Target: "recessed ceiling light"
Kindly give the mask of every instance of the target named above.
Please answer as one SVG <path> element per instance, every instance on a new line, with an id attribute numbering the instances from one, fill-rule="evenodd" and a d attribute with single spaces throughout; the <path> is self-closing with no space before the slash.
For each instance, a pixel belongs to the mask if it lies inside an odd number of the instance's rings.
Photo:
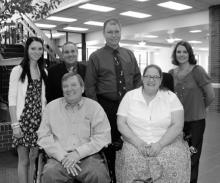
<path id="1" fill-rule="evenodd" d="M 64 33 L 60 33 L 56 32 L 58 33 L 52 33 L 52 37 L 55 38 L 56 38 L 66 35 Z M 51 34 L 47 33 L 45 33 L 46 36 L 50 38 L 51 36 Z"/>
<path id="2" fill-rule="evenodd" d="M 93 21 L 86 21 L 88 22 L 84 22 L 84 24 L 92 25 L 99 26 L 103 26 L 105 24 L 103 22 Z"/>
<path id="3" fill-rule="evenodd" d="M 87 4 L 84 4 L 80 6 L 79 7 L 79 8 L 84 9 L 92 10 L 95 11 L 106 12 L 113 11 L 115 8 L 105 6 L 99 5 L 89 3 L 85 3 Z"/>
<path id="4" fill-rule="evenodd" d="M 145 46 L 146 44 L 146 42 L 145 41 L 142 41 L 138 42 L 138 45 L 141 46 Z"/>
<path id="5" fill-rule="evenodd" d="M 133 1 L 143 2 L 150 1 L 148 0 L 135 0 Z"/>
<path id="6" fill-rule="evenodd" d="M 133 17 L 136 18 L 146 18 L 152 16 L 152 15 L 142 13 L 138 12 L 130 11 L 126 11 L 128 12 L 124 12 L 120 13 L 120 15 Z"/>
<path id="7" fill-rule="evenodd" d="M 192 8 L 191 6 L 186 5 L 179 3 L 177 3 L 172 1 L 168 1 L 166 2 L 157 4 L 157 5 L 162 7 L 171 9 L 176 10 L 180 11 L 178 10 L 184 10 Z"/>
<path id="8" fill-rule="evenodd" d="M 149 38 L 158 38 L 158 36 L 154 35 L 145 35 L 142 37 Z"/>
<path id="9" fill-rule="evenodd" d="M 87 31 L 88 29 L 87 28 L 75 27 L 66 27 L 63 29 L 67 30 L 76 31 Z"/>
<path id="10" fill-rule="evenodd" d="M 55 16 L 51 16 L 46 18 L 48 20 L 58 21 L 65 22 L 72 22 L 77 21 L 77 19 L 71 18 L 61 17 Z"/>
<path id="11" fill-rule="evenodd" d="M 201 30 L 192 30 L 188 32 L 192 33 L 198 33 L 203 31 Z"/>
<path id="12" fill-rule="evenodd" d="M 172 37 L 165 40 L 169 43 L 173 43 L 177 41 L 181 41 L 183 39 L 177 38 L 172 38 Z"/>
<path id="13" fill-rule="evenodd" d="M 42 28 L 52 28 L 56 27 L 56 25 L 48 24 L 35 23 L 36 26 Z"/>
<path id="14" fill-rule="evenodd" d="M 190 42 L 188 43 L 195 44 L 201 44 L 203 42 L 201 41 L 192 40 L 187 42 Z"/>

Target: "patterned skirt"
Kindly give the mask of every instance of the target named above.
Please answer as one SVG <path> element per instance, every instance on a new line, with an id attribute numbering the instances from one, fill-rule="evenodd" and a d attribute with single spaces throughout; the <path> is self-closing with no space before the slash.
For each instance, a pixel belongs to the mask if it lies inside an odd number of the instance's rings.
<path id="1" fill-rule="evenodd" d="M 150 157 L 144 158 L 139 152 L 131 143 L 124 142 L 123 147 L 121 151 L 117 151 L 116 156 L 116 163 L 115 167 L 117 183 L 134 183 L 143 182 L 151 177 L 155 183 L 190 183 L 190 172 L 191 168 L 190 155 L 189 149 L 187 143 L 183 141 L 181 137 L 178 137 L 173 143 L 163 148 L 157 157 Z"/>

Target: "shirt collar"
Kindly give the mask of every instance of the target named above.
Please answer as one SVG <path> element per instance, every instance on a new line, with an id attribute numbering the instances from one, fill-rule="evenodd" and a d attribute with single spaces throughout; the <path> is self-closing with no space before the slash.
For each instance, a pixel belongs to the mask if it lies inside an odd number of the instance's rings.
<path id="1" fill-rule="evenodd" d="M 139 91 L 134 95 L 134 99 L 138 101 L 143 102 L 145 101 L 142 93 L 143 87 L 142 85 L 141 88 L 140 86 L 137 90 Z M 153 100 L 158 98 L 159 100 L 162 96 L 162 94 L 160 89 L 159 89 L 154 99 Z"/>
<path id="2" fill-rule="evenodd" d="M 72 71 L 76 70 L 78 66 L 78 62 L 77 61 L 71 64 L 66 64 L 64 61 L 64 65 L 68 72 L 70 72 L 70 69 Z"/>
<path id="3" fill-rule="evenodd" d="M 82 97 L 80 101 L 76 104 L 72 105 L 74 104 L 71 104 L 67 103 L 64 97 L 63 98 L 63 104 L 65 108 L 65 109 L 69 110 L 67 109 L 77 109 L 78 110 L 83 106 L 84 102 L 84 98 Z"/>

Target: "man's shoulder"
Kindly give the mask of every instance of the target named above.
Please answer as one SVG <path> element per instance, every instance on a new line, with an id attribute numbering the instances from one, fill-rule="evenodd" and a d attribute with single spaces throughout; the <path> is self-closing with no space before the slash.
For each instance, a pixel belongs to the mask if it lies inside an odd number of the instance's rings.
<path id="1" fill-rule="evenodd" d="M 81 68 L 86 68 L 86 62 L 78 61 L 77 62 L 77 66 Z"/>
<path id="2" fill-rule="evenodd" d="M 106 52 L 108 50 L 105 50 L 105 47 L 102 47 L 98 49 L 92 53 L 90 57 L 94 57 L 94 56 L 102 54 Z"/>
<path id="3" fill-rule="evenodd" d="M 128 51 L 129 52 L 133 52 L 129 49 L 124 47 L 119 47 L 120 50 Z"/>
<path id="4" fill-rule="evenodd" d="M 134 54 L 133 53 L 130 49 L 122 47 L 119 47 L 119 49 L 121 52 L 125 52 L 130 54 Z"/>
<path id="5" fill-rule="evenodd" d="M 49 70 L 47 71 L 52 71 L 58 69 L 63 66 L 63 62 L 58 62 L 60 63 L 55 63 L 47 69 Z"/>
<path id="6" fill-rule="evenodd" d="M 100 104 L 98 102 L 92 99 L 87 97 L 83 97 L 84 100 L 86 104 L 95 105 Z"/>
<path id="7" fill-rule="evenodd" d="M 87 109 L 96 110 L 102 106 L 96 101 L 87 97 L 83 97 L 86 108 L 87 107 L 89 108 Z"/>
<path id="8" fill-rule="evenodd" d="M 60 103 L 63 99 L 63 97 L 62 97 L 55 99 L 51 101 L 47 104 L 46 108 L 50 110 L 53 109 L 57 108 L 60 104 Z"/>

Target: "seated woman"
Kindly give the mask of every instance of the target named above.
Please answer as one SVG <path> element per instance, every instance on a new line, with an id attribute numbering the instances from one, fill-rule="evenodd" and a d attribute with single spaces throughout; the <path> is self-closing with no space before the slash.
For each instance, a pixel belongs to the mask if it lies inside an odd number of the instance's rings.
<path id="1" fill-rule="evenodd" d="M 141 182 L 152 179 L 152 181 L 159 183 L 190 183 L 190 153 L 187 144 L 183 139 L 182 134 L 184 119 L 184 114 L 183 107 L 176 95 L 172 92 L 164 88 L 161 85 L 163 78 L 161 69 L 155 65 L 148 65 L 143 72 L 143 86 L 127 93 L 122 100 L 117 113 L 118 117 L 117 123 L 119 131 L 121 132 L 124 142 L 121 152 L 119 150 L 116 157 L 116 173 L 117 183 L 131 183 L 140 181 Z"/>

